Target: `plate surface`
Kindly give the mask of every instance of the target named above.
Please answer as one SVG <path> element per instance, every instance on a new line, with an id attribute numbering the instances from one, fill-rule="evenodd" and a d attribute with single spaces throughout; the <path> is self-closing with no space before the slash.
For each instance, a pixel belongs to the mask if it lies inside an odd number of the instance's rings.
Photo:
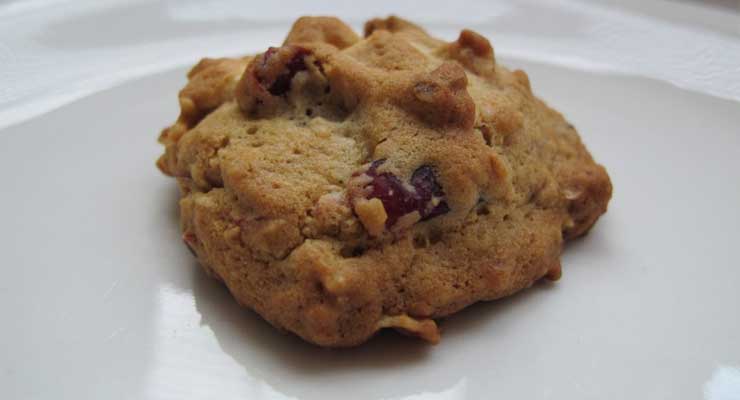
<path id="1" fill-rule="evenodd" d="M 3 110 L 26 110 L 22 117 L 1 119 L 0 144 L 0 210 L 3 277 L 0 281 L 0 311 L 5 318 L 0 334 L 0 399 L 334 399 L 437 400 L 498 398 L 505 399 L 737 399 L 740 392 L 740 266 L 737 259 L 740 230 L 740 95 L 723 66 L 735 62 L 730 58 L 687 67 L 688 77 L 676 80 L 664 57 L 642 66 L 624 66 L 606 50 L 588 48 L 607 28 L 595 20 L 603 10 L 560 5 L 539 11 L 525 1 L 512 8 L 474 3 L 502 23 L 489 31 L 502 63 L 528 71 L 535 91 L 574 123 L 597 160 L 607 167 L 616 189 L 609 210 L 588 236 L 567 246 L 563 256 L 564 277 L 556 284 L 539 284 L 522 293 L 500 301 L 476 305 L 442 322 L 443 341 L 435 347 L 388 332 L 357 349 L 333 351 L 319 349 L 277 332 L 251 312 L 239 308 L 222 286 L 203 274 L 179 238 L 176 183 L 158 173 L 153 163 L 162 150 L 155 137 L 177 114 L 175 94 L 184 83 L 185 68 L 167 64 L 134 70 L 84 87 L 68 97 L 40 98 L 15 91 Z M 677 20 L 649 25 L 725 46 L 740 46 L 734 32 L 683 27 Z M 232 32 L 192 39 L 193 31 L 213 31 L 187 19 L 186 28 L 165 27 L 151 35 L 178 34 L 204 44 L 222 42 Z M 433 30 L 451 39 L 453 30 L 474 24 L 486 33 L 488 20 L 444 21 L 424 13 Z M 580 17 L 580 36 L 553 38 L 549 18 L 570 21 Z M 279 42 L 288 22 L 254 28 L 262 44 Z M 507 14 L 514 19 L 537 14 L 542 21 L 533 27 L 504 26 Z M 555 58 L 534 39 L 538 39 L 574 51 Z M 95 39 L 111 49 L 119 38 L 115 26 Z M 640 26 L 653 16 L 614 16 L 628 27 Z M 137 53 L 136 45 L 120 42 L 113 51 Z M 350 16 L 380 13 L 376 10 L 340 10 Z M 123 9 L 106 8 L 107 18 L 125 17 Z M 168 15 L 189 15 L 187 7 L 170 9 Z M 177 53 L 164 39 L 157 42 L 163 51 Z M 203 54 L 184 53 L 181 59 L 190 62 Z M 250 39 L 243 47 L 247 51 L 261 47 Z M 76 42 L 60 40 L 49 52 Z M 708 75 L 704 65 L 720 65 Z M 232 52 L 224 46 L 214 54 Z M 83 73 L 69 66 L 68 74 Z M 96 43 L 81 36 L 79 42 Z"/>

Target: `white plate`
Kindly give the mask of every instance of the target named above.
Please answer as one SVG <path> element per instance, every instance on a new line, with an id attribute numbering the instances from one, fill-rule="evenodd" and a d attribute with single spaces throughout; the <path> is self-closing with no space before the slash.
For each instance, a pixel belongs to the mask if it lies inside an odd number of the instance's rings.
<path id="1" fill-rule="evenodd" d="M 71 79 L 69 96 L 31 96 L 19 84 L 4 98 L 0 137 L 0 243 L 2 253 L 0 356 L 0 398 L 5 399 L 404 399 L 408 400 L 457 399 L 737 399 L 740 392 L 740 266 L 737 261 L 740 242 L 740 108 L 737 84 L 739 39 L 725 25 L 714 31 L 692 24 L 684 6 L 671 22 L 595 6 L 565 2 L 538 9 L 529 4 L 494 6 L 476 3 L 478 16 L 488 9 L 495 18 L 443 23 L 444 9 L 422 15 L 442 36 L 469 24 L 490 35 L 504 64 L 527 69 L 536 92 L 561 111 L 577 126 L 594 156 L 609 169 L 616 190 L 608 211 L 589 236 L 566 247 L 563 257 L 564 277 L 556 284 L 542 284 L 502 301 L 476 305 L 442 322 L 443 342 L 436 347 L 386 332 L 357 350 L 323 351 L 274 330 L 252 313 L 239 308 L 219 284 L 205 276 L 179 239 L 175 183 L 155 170 L 154 161 L 162 150 L 155 141 L 158 131 L 177 116 L 175 94 L 183 84 L 186 69 L 153 63 L 147 52 L 190 62 L 204 53 L 185 53 L 170 39 L 181 35 L 226 54 L 236 48 L 216 47 L 233 32 L 193 38 L 198 29 L 213 33 L 213 25 L 175 25 L 148 31 L 159 40 L 146 49 L 125 42 L 117 25 L 85 37 L 84 19 L 34 38 L 58 42 L 36 53 L 41 59 L 56 51 L 86 53 L 104 78 L 84 82 L 84 61 L 60 66 Z M 111 6 L 94 15 L 99 26 L 142 14 Z M 64 87 L 34 69 L 23 82 L 53 91 Z M 108 56 L 140 56 L 138 69 L 128 66 L 117 75 Z M 255 37 L 279 41 L 288 24 L 255 30 Z M 1 18 L 37 17 L 40 10 L 0 9 Z M 186 6 L 167 5 L 168 15 L 190 15 Z M 692 49 L 703 49 L 706 60 L 685 61 Z M 644 43 L 625 34 L 650 28 Z M 350 17 L 380 11 L 340 9 Z M 247 52 L 262 46 L 250 38 L 243 46 Z M 79 99 L 44 115 L 38 113 L 84 95 Z M 619 46 L 626 39 L 636 44 L 633 52 Z M 136 80 L 104 90 L 99 89 L 136 76 Z M 87 49 L 74 49 L 74 43 L 88 43 Z M 77 42 L 63 36 L 77 31 Z"/>

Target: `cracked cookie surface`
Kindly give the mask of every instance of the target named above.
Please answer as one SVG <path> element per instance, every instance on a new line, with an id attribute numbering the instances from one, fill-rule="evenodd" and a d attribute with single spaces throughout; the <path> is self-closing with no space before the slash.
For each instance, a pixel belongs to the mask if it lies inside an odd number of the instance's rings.
<path id="1" fill-rule="evenodd" d="M 396 17 L 368 21 L 362 39 L 338 19 L 327 17 L 303 17 L 295 22 L 283 45 L 254 56 L 202 60 L 188 73 L 189 83 L 180 93 L 181 115 L 159 137 L 166 150 L 157 164 L 164 173 L 176 178 L 181 190 L 180 210 L 183 239 L 209 275 L 224 282 L 239 303 L 254 310 L 273 325 L 321 346 L 339 347 L 361 344 L 381 328 L 394 328 L 436 343 L 440 337 L 435 321 L 475 302 L 503 297 L 528 287 L 541 278 L 560 278 L 560 254 L 564 241 L 584 234 L 606 210 L 612 189 L 606 170 L 592 159 L 572 125 L 533 94 L 526 72 L 509 70 L 496 63 L 494 49 L 486 38 L 464 29 L 456 41 L 446 42 L 433 38 L 416 25 Z"/>

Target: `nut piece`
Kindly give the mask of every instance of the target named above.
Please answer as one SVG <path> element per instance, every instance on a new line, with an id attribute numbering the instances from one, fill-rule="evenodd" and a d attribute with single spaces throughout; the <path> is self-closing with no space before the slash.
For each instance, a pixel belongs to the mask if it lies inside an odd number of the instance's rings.
<path id="1" fill-rule="evenodd" d="M 394 328 L 402 333 L 419 337 L 433 344 L 439 343 L 440 339 L 439 331 L 435 322 L 430 319 L 423 319 L 419 320 L 412 318 L 405 314 L 394 316 L 384 316 L 378 323 L 378 328 Z"/>
<path id="2" fill-rule="evenodd" d="M 483 36 L 469 29 L 465 29 L 461 31 L 457 43 L 460 48 L 466 48 L 471 50 L 475 56 L 482 57 L 493 57 L 493 49 L 489 41 Z"/>
<path id="3" fill-rule="evenodd" d="M 458 64 L 451 62 L 446 62 L 430 73 L 419 76 L 409 89 L 410 95 L 405 97 L 402 105 L 421 119 L 433 126 L 441 128 L 458 127 L 464 130 L 471 129 L 475 121 L 475 104 L 466 89 L 468 82 L 464 70 Z"/>
<path id="4" fill-rule="evenodd" d="M 380 236 L 384 229 L 388 216 L 381 200 L 377 198 L 373 198 L 371 199 L 357 199 L 354 204 L 354 209 L 363 225 L 371 236 Z"/>
<path id="5" fill-rule="evenodd" d="M 480 76 L 489 77 L 495 75 L 495 58 L 493 48 L 490 43 L 485 37 L 471 30 L 465 29 L 460 34 L 457 41 L 448 44 L 440 49 L 439 54 L 457 61 L 471 71 Z"/>

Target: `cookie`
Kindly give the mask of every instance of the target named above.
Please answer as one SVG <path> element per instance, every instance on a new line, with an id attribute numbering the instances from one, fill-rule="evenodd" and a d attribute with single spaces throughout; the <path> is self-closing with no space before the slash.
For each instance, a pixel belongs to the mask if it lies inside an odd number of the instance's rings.
<path id="1" fill-rule="evenodd" d="M 175 123 L 160 134 L 165 150 L 157 165 L 166 174 L 176 178 L 181 190 L 180 208 L 183 239 L 208 274 L 224 283 L 239 303 L 254 310 L 271 324 L 323 347 L 358 346 L 382 328 L 393 328 L 435 343 L 441 338 L 435 321 L 471 304 L 510 295 L 543 278 L 555 280 L 561 276 L 560 255 L 564 241 L 584 235 L 605 211 L 613 189 L 605 169 L 594 161 L 571 124 L 534 95 L 526 72 L 500 66 L 487 38 L 465 29 L 453 43 L 437 40 L 416 25 L 396 17 L 367 21 L 362 38 L 336 18 L 304 16 L 295 22 L 284 43 L 254 56 L 202 60 L 188 74 L 189 82 L 179 95 L 181 114 Z"/>

